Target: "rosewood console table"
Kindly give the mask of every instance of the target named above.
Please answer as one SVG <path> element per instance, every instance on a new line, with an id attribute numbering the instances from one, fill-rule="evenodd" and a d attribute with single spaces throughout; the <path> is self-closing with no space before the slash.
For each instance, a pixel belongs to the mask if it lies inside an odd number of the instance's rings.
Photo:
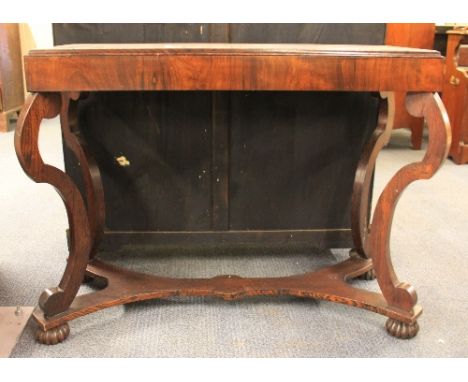
<path id="1" fill-rule="evenodd" d="M 400 195 L 412 181 L 431 178 L 446 157 L 450 141 L 450 128 L 442 102 L 435 92 L 441 90 L 443 82 L 443 59 L 437 51 L 385 46 L 281 44 L 134 44 L 130 45 L 77 45 L 61 46 L 48 50 L 33 50 L 25 58 L 27 88 L 32 93 L 22 111 L 15 137 L 15 148 L 24 171 L 36 182 L 48 183 L 55 187 L 65 203 L 70 226 L 70 251 L 64 274 L 58 286 L 46 289 L 41 296 L 34 317 L 40 327 L 37 336 L 38 341 L 45 344 L 57 344 L 69 335 L 68 321 L 111 306 L 149 299 L 177 296 L 217 296 L 227 300 L 257 295 L 292 295 L 332 301 L 370 310 L 388 317 L 386 328 L 390 334 L 399 338 L 412 338 L 419 330 L 417 319 L 421 312 L 414 287 L 398 280 L 391 261 L 389 245 L 393 213 Z M 367 143 L 356 171 L 352 202 L 352 224 L 354 247 L 348 260 L 317 271 L 294 276 L 274 278 L 244 278 L 228 275 L 205 279 L 186 279 L 168 278 L 129 271 L 101 261 L 95 257 L 102 235 L 105 215 L 104 196 L 99 170 L 78 129 L 76 117 L 77 101 L 89 92 L 110 91 L 142 91 L 178 90 L 235 91 L 345 91 L 378 92 L 387 100 L 387 108 L 382 108 L 375 132 Z M 394 118 L 394 99 L 397 92 L 407 92 L 406 107 L 410 115 L 426 118 L 431 138 L 424 159 L 401 168 L 388 183 L 379 198 L 370 224 L 368 214 L 371 180 L 378 153 L 389 140 Z M 64 141 L 79 161 L 85 190 L 83 194 L 67 174 L 43 162 L 38 149 L 38 137 L 41 120 L 59 115 Z M 354 287 L 346 282 L 355 277 L 377 278 L 382 294 Z M 85 278 L 93 279 L 101 290 L 77 297 L 78 289 Z"/>

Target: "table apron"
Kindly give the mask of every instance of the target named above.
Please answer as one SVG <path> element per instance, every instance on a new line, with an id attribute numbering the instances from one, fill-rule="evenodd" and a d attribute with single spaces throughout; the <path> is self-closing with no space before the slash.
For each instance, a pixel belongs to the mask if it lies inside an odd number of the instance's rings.
<path id="1" fill-rule="evenodd" d="M 274 56 L 182 55 L 172 56 L 168 55 L 152 56 L 144 55 L 116 56 L 106 55 L 81 57 L 73 56 L 25 56 L 25 66 L 27 89 L 31 92 L 95 91 L 205 90 L 210 91 L 259 91 L 263 90 L 280 91 L 372 91 L 433 92 L 442 90 L 443 60 L 432 58 L 417 59 L 405 57 L 340 57 Z"/>

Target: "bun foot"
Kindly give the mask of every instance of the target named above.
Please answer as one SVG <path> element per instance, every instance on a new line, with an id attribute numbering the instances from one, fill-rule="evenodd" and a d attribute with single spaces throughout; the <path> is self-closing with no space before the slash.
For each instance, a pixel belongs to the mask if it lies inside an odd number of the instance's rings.
<path id="1" fill-rule="evenodd" d="M 64 341 L 68 337 L 70 330 L 68 323 L 59 326 L 45 331 L 39 328 L 36 333 L 36 339 L 39 343 L 47 345 L 55 345 Z"/>
<path id="2" fill-rule="evenodd" d="M 417 321 L 410 324 L 399 321 L 389 318 L 386 323 L 386 328 L 388 333 L 393 336 L 397 338 L 404 339 L 410 339 L 416 336 L 419 330 L 419 326 Z"/>

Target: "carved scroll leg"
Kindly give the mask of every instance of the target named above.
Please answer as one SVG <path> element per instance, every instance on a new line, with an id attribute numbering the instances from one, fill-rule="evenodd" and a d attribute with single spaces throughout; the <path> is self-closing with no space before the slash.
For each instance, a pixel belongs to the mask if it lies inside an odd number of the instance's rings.
<path id="1" fill-rule="evenodd" d="M 451 138 L 450 128 L 445 108 L 437 94 L 424 93 L 407 95 L 406 106 L 410 114 L 416 117 L 425 117 L 429 131 L 429 141 L 426 154 L 421 162 L 409 164 L 398 171 L 389 182 L 378 199 L 373 218 L 366 248 L 367 252 L 372 258 L 378 282 L 383 294 L 389 305 L 412 315 L 417 301 L 416 292 L 411 285 L 399 281 L 395 273 L 390 256 L 390 234 L 395 207 L 402 193 L 409 184 L 418 179 L 429 179 L 439 168 L 447 156 Z M 411 322 L 395 322 L 389 319 L 386 326 L 389 333 L 400 338 L 410 338 L 416 335 L 418 328 L 415 317 Z"/>
<path id="2" fill-rule="evenodd" d="M 15 134 L 15 148 L 20 164 L 28 176 L 38 183 L 48 183 L 53 185 L 65 203 L 69 224 L 71 241 L 69 258 L 62 278 L 58 286 L 45 290 L 40 297 L 39 305 L 46 316 L 52 316 L 61 313 L 69 307 L 76 295 L 83 279 L 92 245 L 91 236 L 86 208 L 82 197 L 78 189 L 69 176 L 60 170 L 43 162 L 38 147 L 38 140 L 40 124 L 43 118 L 53 118 L 59 114 L 61 105 L 61 99 L 59 94 L 46 93 L 48 94 L 35 94 L 29 97 L 21 113 Z M 65 339 L 69 332 L 63 328 L 57 338 Z M 41 338 L 49 338 L 52 334 L 45 333 Z"/>
<path id="3" fill-rule="evenodd" d="M 78 162 L 81 172 L 84 188 L 84 197 L 86 202 L 87 212 L 91 236 L 92 246 L 90 257 L 91 260 L 96 253 L 99 245 L 103 236 L 105 213 L 104 193 L 99 169 L 96 162 L 93 157 L 84 138 L 79 130 L 77 118 L 77 101 L 80 96 L 80 93 L 69 93 L 61 94 L 62 104 L 60 115 L 61 123 L 65 144 L 73 153 Z"/>
<path id="4" fill-rule="evenodd" d="M 394 93 L 382 94 L 382 98 L 388 98 L 388 103 L 382 103 L 379 109 L 378 125 L 374 132 L 365 146 L 358 164 L 354 182 L 351 206 L 351 224 L 354 247 L 350 252 L 350 257 L 356 257 L 367 258 L 371 257 L 366 252 L 366 245 L 369 232 L 369 227 L 370 211 L 369 206 L 372 195 L 372 180 L 375 168 L 377 156 L 381 149 L 389 142 L 393 125 L 395 110 Z M 375 279 L 375 271 L 372 269 L 358 276 L 358 278 L 369 280 Z"/>

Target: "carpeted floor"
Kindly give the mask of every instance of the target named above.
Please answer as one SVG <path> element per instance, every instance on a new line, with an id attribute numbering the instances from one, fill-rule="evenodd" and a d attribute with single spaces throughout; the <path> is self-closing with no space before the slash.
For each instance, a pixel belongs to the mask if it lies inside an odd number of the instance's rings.
<path id="1" fill-rule="evenodd" d="M 417 337 L 408 341 L 391 338 L 384 329 L 385 317 L 366 311 L 327 302 L 292 298 L 273 299 L 257 298 L 234 302 L 205 298 L 175 299 L 137 303 L 109 309 L 72 321 L 70 339 L 57 346 L 43 346 L 34 342 L 35 325 L 31 320 L 13 353 L 15 357 L 468 357 L 468 179 L 468 166 L 457 166 L 448 160 L 432 180 L 413 183 L 401 199 L 395 217 L 392 241 L 393 259 L 400 280 L 410 282 L 417 290 L 424 312 L 419 321 L 421 329 Z M 35 305 L 42 289 L 57 285 L 65 264 L 67 249 L 64 232 L 67 227 L 66 214 L 60 199 L 50 185 L 34 184 L 24 175 L 17 162 L 13 147 L 13 133 L 0 134 L 0 172 L 1 176 L 0 221 L 0 305 Z M 201 256 L 159 256 L 158 261 L 143 249 L 136 257 L 126 258 L 119 253 L 113 255 L 114 260 L 135 269 L 177 276 L 211 276 L 223 273 L 236 273 L 242 275 L 281 275 L 297 273 L 347 257 L 347 250 L 336 250 L 313 254 L 210 258 Z M 420 159 L 424 152 L 408 149 L 408 132 L 401 130 L 394 133 L 391 144 L 379 156 L 376 180 L 376 195 L 395 171 L 405 163 Z M 40 148 L 46 161 L 63 168 L 60 138 L 57 119 L 43 124 Z M 377 282 L 355 281 L 361 287 L 377 290 Z"/>

